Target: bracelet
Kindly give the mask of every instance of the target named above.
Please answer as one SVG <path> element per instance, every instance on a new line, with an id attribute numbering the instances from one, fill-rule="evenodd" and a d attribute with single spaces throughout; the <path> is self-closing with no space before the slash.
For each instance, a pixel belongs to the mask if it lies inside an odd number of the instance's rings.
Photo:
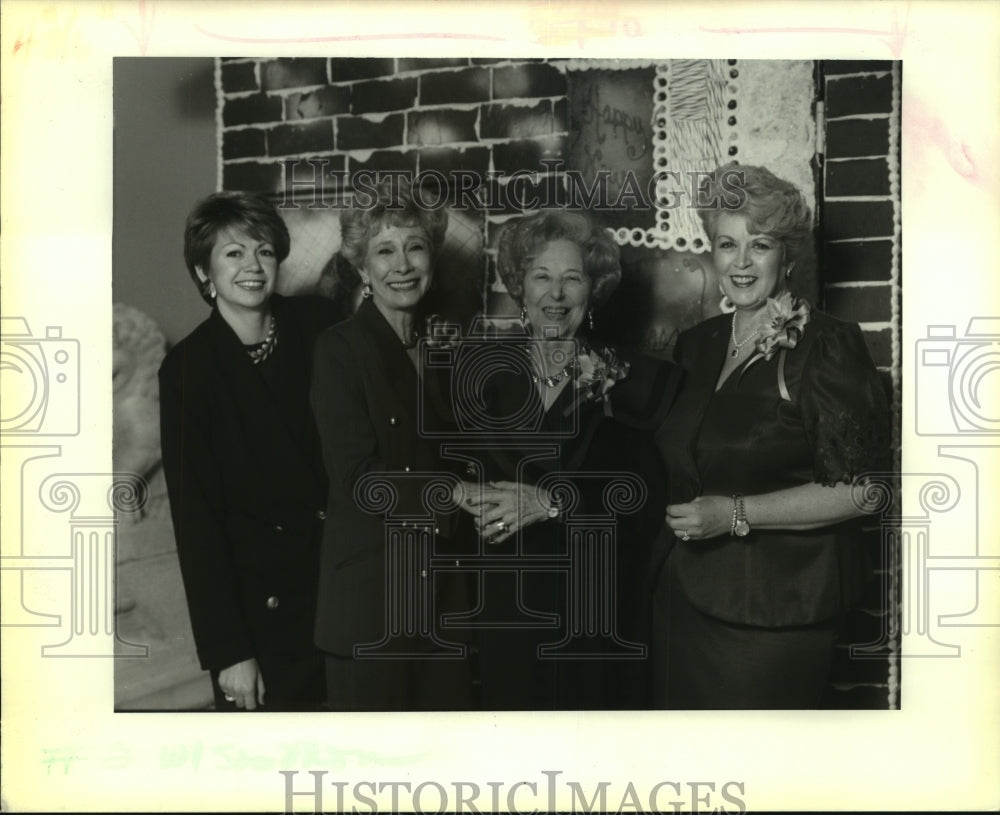
<path id="1" fill-rule="evenodd" d="M 733 497 L 734 504 L 732 520 L 731 535 L 738 537 L 746 537 L 750 532 L 750 526 L 747 519 L 745 511 L 744 496 L 741 494 L 734 494 Z"/>

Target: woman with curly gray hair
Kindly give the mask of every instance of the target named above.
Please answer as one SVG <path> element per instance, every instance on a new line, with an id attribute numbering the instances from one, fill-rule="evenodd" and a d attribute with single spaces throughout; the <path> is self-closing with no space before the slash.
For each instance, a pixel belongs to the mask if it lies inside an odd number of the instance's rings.
<path id="1" fill-rule="evenodd" d="M 481 574 L 477 615 L 482 707 L 505 710 L 598 709 L 635 706 L 636 696 L 621 668 L 636 665 L 644 647 L 623 637 L 624 616 L 633 621 L 631 599 L 638 594 L 638 583 L 629 583 L 636 570 L 626 567 L 623 559 L 639 560 L 633 540 L 612 540 L 566 522 L 570 517 L 602 514 L 609 480 L 608 468 L 595 464 L 594 445 L 617 447 L 622 435 L 607 434 L 616 395 L 632 384 L 630 368 L 611 347 L 598 343 L 591 335 L 600 310 L 621 279 L 618 248 L 609 232 L 581 212 L 548 209 L 517 218 L 506 225 L 498 243 L 498 271 L 508 291 L 520 307 L 522 330 L 481 351 L 493 367 L 482 372 L 474 395 L 497 421 L 485 422 L 493 431 L 485 440 L 480 481 L 463 483 L 462 508 L 472 514 L 486 553 L 511 565 Z M 532 569 L 538 559 L 569 554 L 575 564 L 566 572 Z M 604 546 L 594 573 L 578 558 L 587 546 Z M 650 438 L 639 450 L 653 450 Z"/>
<path id="2" fill-rule="evenodd" d="M 859 596 L 864 576 L 858 520 L 865 510 L 865 474 L 885 470 L 889 432 L 885 393 L 858 326 L 823 314 L 795 294 L 795 266 L 811 238 L 812 218 L 800 190 L 762 167 L 726 165 L 708 179 L 701 201 L 717 204 L 700 212 L 711 244 L 712 260 L 730 312 L 708 320 L 681 334 L 674 355 L 686 374 L 685 386 L 656 439 L 672 480 L 664 536 L 673 546 L 659 581 L 653 606 L 657 704 L 674 708 L 811 708 L 820 706 L 828 679 L 839 620 Z"/>

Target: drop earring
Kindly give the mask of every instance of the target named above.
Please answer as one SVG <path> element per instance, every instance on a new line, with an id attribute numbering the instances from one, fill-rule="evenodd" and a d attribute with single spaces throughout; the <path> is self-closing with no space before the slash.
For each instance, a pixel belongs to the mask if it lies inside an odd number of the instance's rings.
<path id="1" fill-rule="evenodd" d="M 362 288 L 362 295 L 364 299 L 369 299 L 372 297 L 373 293 L 372 287 L 368 281 L 364 281 Z"/>
<path id="2" fill-rule="evenodd" d="M 786 271 L 785 275 L 786 281 L 788 278 L 789 280 L 792 273 L 794 266 L 794 262 L 790 264 L 789 265 Z"/>
<path id="3" fill-rule="evenodd" d="M 594 329 L 594 316 L 593 309 L 588 310 L 588 330 L 593 331 Z"/>
<path id="4" fill-rule="evenodd" d="M 520 312 L 520 320 L 523 326 L 527 327 L 527 312 L 526 308 L 522 305 Z"/>
<path id="5" fill-rule="evenodd" d="M 210 280 L 208 285 L 209 289 L 209 296 L 214 300 L 217 296 L 217 292 L 216 288 Z"/>

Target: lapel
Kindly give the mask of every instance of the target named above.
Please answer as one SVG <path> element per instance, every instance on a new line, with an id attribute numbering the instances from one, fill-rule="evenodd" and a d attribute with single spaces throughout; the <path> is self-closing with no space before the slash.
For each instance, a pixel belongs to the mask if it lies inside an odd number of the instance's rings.
<path id="1" fill-rule="evenodd" d="M 419 395 L 419 383 L 416 370 L 407 352 L 392 328 L 371 300 L 364 300 L 358 310 L 356 318 L 372 342 L 373 347 L 359 349 L 361 360 L 370 355 L 379 372 L 378 378 L 387 381 L 399 404 L 399 409 L 405 412 L 415 424 L 418 418 L 415 414 L 417 399 Z"/>
<path id="2" fill-rule="evenodd" d="M 681 393 L 657 434 L 658 443 L 670 462 L 671 500 L 673 504 L 691 500 L 700 493 L 701 489 L 694 451 L 706 407 L 713 397 L 724 362 L 729 340 L 729 327 L 725 318 L 715 318 L 694 328 L 684 335 L 685 359 L 677 361 L 684 363 L 685 382 Z"/>

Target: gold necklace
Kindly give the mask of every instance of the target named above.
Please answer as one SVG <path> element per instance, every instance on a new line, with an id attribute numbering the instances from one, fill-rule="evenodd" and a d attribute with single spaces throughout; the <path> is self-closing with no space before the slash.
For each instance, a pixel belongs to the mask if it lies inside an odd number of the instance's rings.
<path id="1" fill-rule="evenodd" d="M 576 371 L 577 363 L 575 359 L 554 374 L 548 375 L 543 377 L 533 370 L 531 374 L 531 380 L 535 385 L 542 381 L 548 389 L 554 388 L 564 379 Z M 530 356 L 532 355 L 532 350 L 530 346 L 525 348 L 526 353 Z"/>

